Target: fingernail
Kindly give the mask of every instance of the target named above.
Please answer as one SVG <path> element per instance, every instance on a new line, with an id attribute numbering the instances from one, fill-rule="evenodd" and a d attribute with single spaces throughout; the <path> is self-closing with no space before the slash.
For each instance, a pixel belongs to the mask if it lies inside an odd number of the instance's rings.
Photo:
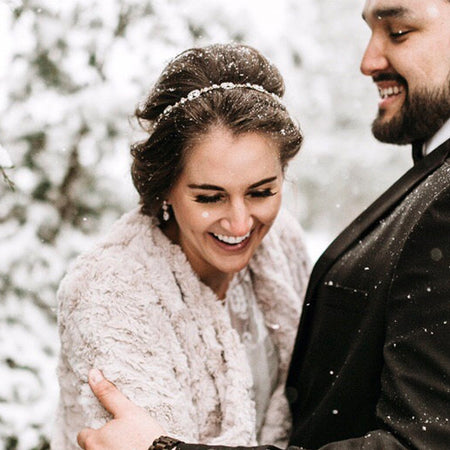
<path id="1" fill-rule="evenodd" d="M 96 384 L 103 380 L 104 378 L 100 370 L 99 370 L 95 368 L 89 371 L 89 379 L 91 382 L 91 383 L 95 385 Z"/>

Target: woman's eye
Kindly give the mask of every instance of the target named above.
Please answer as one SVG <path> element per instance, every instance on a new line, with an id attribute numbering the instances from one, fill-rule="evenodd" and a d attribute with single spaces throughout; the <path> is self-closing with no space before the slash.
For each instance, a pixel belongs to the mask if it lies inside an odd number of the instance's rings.
<path id="1" fill-rule="evenodd" d="M 268 197 L 272 196 L 276 194 L 276 192 L 274 192 L 270 189 L 263 189 L 265 190 L 254 191 L 250 192 L 250 196 L 256 198 L 261 198 Z"/>
<path id="2" fill-rule="evenodd" d="M 199 203 L 215 203 L 221 200 L 224 197 L 220 194 L 215 194 L 217 195 L 198 195 L 195 197 L 195 201 Z"/>

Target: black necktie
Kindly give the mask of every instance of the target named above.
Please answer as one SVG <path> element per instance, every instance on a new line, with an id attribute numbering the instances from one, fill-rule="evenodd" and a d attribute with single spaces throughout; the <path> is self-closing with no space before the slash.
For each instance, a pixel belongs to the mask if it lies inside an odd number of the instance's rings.
<path id="1" fill-rule="evenodd" d="M 412 143 L 412 155 L 414 163 L 415 164 L 419 161 L 424 157 L 424 148 L 423 141 L 416 141 Z"/>

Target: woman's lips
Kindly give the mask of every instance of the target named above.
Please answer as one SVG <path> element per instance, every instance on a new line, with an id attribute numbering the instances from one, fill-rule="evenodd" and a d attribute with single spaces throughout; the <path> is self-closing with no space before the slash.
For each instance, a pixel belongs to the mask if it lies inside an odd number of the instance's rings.
<path id="1" fill-rule="evenodd" d="M 236 251 L 241 250 L 247 246 L 250 241 L 253 230 L 252 230 L 243 236 L 231 236 L 213 233 L 209 233 L 212 238 L 217 245 L 221 248 L 228 251 Z"/>

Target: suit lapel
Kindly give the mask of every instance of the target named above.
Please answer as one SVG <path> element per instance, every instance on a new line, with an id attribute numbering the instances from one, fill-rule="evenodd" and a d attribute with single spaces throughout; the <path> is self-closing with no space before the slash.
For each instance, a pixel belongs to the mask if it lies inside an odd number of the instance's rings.
<path id="1" fill-rule="evenodd" d="M 315 306 L 314 297 L 314 291 L 326 272 L 349 247 L 359 239 L 385 215 L 392 209 L 418 184 L 441 165 L 450 154 L 450 139 L 421 160 L 383 194 L 347 227 L 330 245 L 316 263 L 311 274 L 307 290 L 303 309 L 287 382 L 287 386 L 295 386 L 299 381 L 298 375 L 301 367 L 305 352 L 308 347 L 308 335 L 313 323 Z"/>
<path id="2" fill-rule="evenodd" d="M 342 253 L 346 250 L 370 228 L 402 199 L 419 183 L 426 177 L 440 166 L 441 166 L 450 153 L 450 140 L 447 141 L 421 160 L 407 172 L 348 226 L 330 245 L 316 263 L 311 274 L 307 295 L 307 299 L 323 275 Z"/>

